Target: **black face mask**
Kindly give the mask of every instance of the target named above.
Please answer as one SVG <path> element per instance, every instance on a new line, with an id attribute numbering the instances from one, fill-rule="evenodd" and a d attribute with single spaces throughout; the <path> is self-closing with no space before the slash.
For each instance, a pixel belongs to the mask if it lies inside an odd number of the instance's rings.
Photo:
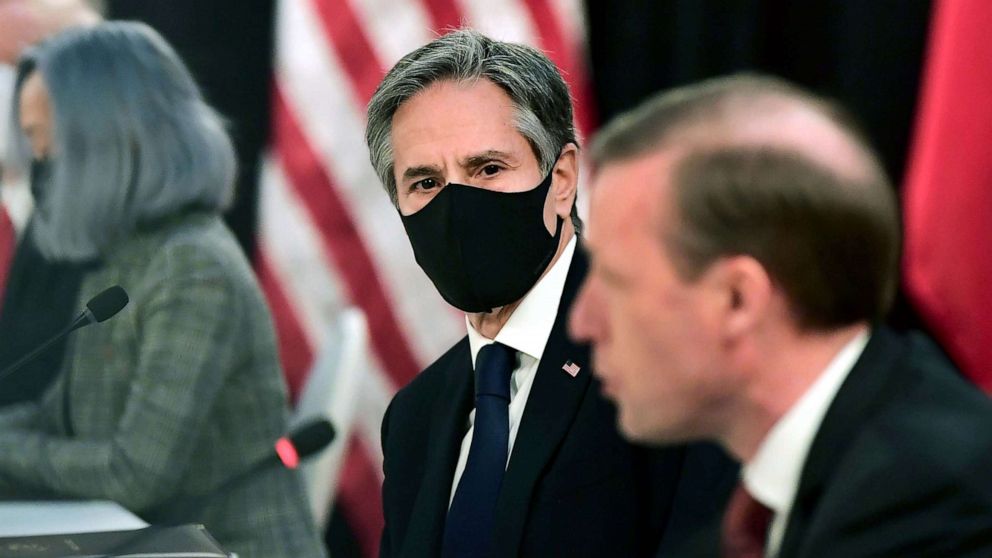
<path id="1" fill-rule="evenodd" d="M 543 219 L 545 202 L 550 188 L 552 176 L 550 172 L 537 187 L 525 192 L 504 193 L 458 184 L 448 184 L 424 207 L 416 213 L 401 217 L 415 254 L 416 260 L 448 303 L 468 313 L 486 312 L 519 300 L 534 286 L 556 253 L 562 232 L 563 220 L 558 216 L 555 235 L 549 235 Z"/>
<path id="2" fill-rule="evenodd" d="M 40 159 L 33 159 L 31 163 L 30 174 L 30 189 L 36 209 L 41 206 L 48 191 L 51 178 L 52 171 L 50 159 L 46 158 Z"/>

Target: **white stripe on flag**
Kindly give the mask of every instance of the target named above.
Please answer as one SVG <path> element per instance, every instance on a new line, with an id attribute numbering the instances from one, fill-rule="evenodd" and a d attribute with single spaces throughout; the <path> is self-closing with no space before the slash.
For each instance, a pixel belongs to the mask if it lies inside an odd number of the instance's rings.
<path id="1" fill-rule="evenodd" d="M 491 0 L 458 0 L 467 18 L 471 22 L 473 27 L 490 37 L 504 41 L 514 42 L 535 45 L 535 36 L 533 23 L 526 8 L 520 0 L 501 0 L 496 7 Z"/>
<path id="2" fill-rule="evenodd" d="M 259 210 L 260 226 L 259 246 L 262 250 L 296 315 L 311 347 L 316 351 L 323 345 L 328 327 L 340 309 L 348 305 L 337 275 L 324 258 L 319 232 L 314 229 L 306 211 L 292 189 L 287 186 L 286 179 L 276 158 L 264 157 L 262 166 L 260 202 Z"/>
<path id="3" fill-rule="evenodd" d="M 361 22 L 379 61 L 383 64 L 383 72 L 395 64 L 401 57 L 417 47 L 432 40 L 436 35 L 431 28 L 429 16 L 420 2 L 388 0 L 354 0 L 351 4 L 356 16 Z"/>
<path id="4" fill-rule="evenodd" d="M 587 66 L 585 58 L 585 39 L 588 35 L 588 31 L 584 3 L 580 0 L 548 0 L 556 19 L 561 25 L 567 43 L 567 47 L 573 49 L 576 56 L 580 57 L 583 67 Z"/>
<path id="5" fill-rule="evenodd" d="M 380 437 L 382 418 L 389 403 L 395 391 L 395 387 L 388 383 L 386 374 L 367 374 L 363 379 L 360 390 L 356 395 L 358 399 L 356 406 L 358 412 L 355 417 L 355 426 L 370 450 L 369 460 L 375 464 L 376 473 L 381 477 L 382 473 L 382 454 Z M 377 362 L 375 366 L 382 366 Z"/>

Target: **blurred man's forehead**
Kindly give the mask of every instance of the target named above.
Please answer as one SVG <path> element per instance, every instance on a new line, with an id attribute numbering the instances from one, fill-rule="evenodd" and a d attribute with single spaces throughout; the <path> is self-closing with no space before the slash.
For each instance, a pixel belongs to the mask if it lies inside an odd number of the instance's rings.
<path id="1" fill-rule="evenodd" d="M 614 253 L 618 251 L 613 245 L 615 238 L 638 238 L 640 243 L 657 241 L 659 213 L 667 213 L 665 200 L 670 194 L 669 184 L 672 164 L 676 161 L 674 150 L 661 150 L 647 153 L 633 158 L 604 162 L 594 175 L 591 185 L 590 219 L 588 225 L 588 241 L 593 250 Z"/>
<path id="2" fill-rule="evenodd" d="M 614 160 L 602 163 L 593 177 L 591 186 L 592 192 L 591 213 L 595 212 L 597 205 L 612 209 L 620 225 L 629 226 L 652 214 L 658 199 L 668 195 L 669 185 L 673 168 L 682 155 L 682 150 L 665 148 L 650 151 L 634 157 Z"/>

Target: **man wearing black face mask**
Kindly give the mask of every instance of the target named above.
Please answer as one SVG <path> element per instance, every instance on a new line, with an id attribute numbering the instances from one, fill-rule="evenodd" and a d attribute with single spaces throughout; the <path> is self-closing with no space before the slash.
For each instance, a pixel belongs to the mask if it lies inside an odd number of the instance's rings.
<path id="1" fill-rule="evenodd" d="M 367 137 L 372 163 L 399 212 L 417 260 L 445 300 L 466 313 L 467 335 L 395 396 L 383 422 L 385 528 L 381 556 L 648 556 L 688 536 L 718 516 L 737 471 L 724 454 L 705 446 L 650 451 L 629 445 L 616 433 L 614 408 L 603 397 L 591 371 L 588 347 L 571 342 L 565 334 L 565 319 L 588 264 L 577 234 L 580 223 L 575 212 L 579 156 L 568 89 L 551 60 L 533 48 L 494 41 L 470 30 L 455 31 L 403 57 L 385 77 L 369 104 Z"/>

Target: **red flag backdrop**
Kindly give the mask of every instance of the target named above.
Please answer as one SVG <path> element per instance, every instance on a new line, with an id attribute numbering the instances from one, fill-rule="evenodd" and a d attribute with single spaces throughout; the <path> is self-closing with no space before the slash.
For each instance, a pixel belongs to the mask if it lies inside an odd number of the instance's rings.
<path id="1" fill-rule="evenodd" d="M 916 129 L 904 193 L 905 236 L 904 275 L 908 293 L 929 326 L 969 377 L 992 394 L 992 251 L 988 248 L 992 237 L 992 41 L 988 35 L 992 25 L 992 2 L 981 0 L 949 0 L 935 4 Z"/>

